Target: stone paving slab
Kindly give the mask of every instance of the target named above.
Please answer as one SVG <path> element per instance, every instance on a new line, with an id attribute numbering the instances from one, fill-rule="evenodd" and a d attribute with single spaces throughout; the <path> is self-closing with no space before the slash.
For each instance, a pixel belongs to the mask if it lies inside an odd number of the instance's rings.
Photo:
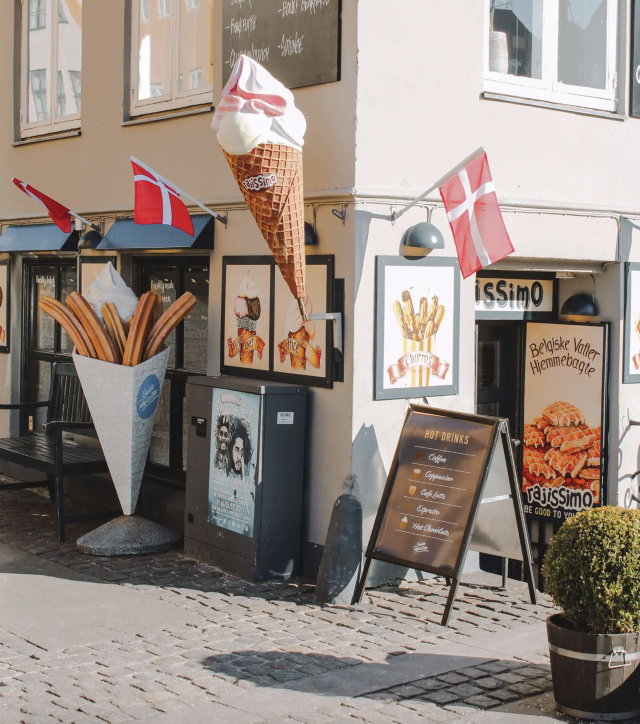
<path id="1" fill-rule="evenodd" d="M 390 724 L 455 721 L 524 702 L 550 689 L 544 620 L 554 609 L 545 595 L 535 607 L 528 602 L 526 587 L 517 583 L 504 592 L 498 586 L 498 577 L 472 575 L 463 580 L 450 629 L 439 625 L 447 590 L 443 580 L 431 579 L 368 591 L 359 607 L 327 606 L 314 601 L 314 587 L 304 580 L 250 584 L 184 557 L 180 552 L 130 558 L 93 558 L 76 551 L 74 540 L 93 524 L 70 524 L 68 542 L 56 541 L 54 510 L 45 491 L 1 491 L 0 500 L 0 724 L 89 724 L 147 721 L 162 724 L 197 724 L 198 719 L 244 724 L 266 720 L 302 724 L 383 722 Z M 28 618 L 28 605 L 37 607 L 47 625 L 67 628 L 30 642 L 28 632 L 2 617 Z M 98 610 L 106 601 L 122 606 L 122 620 L 110 615 L 115 625 L 106 633 L 88 623 L 102 624 Z M 69 513 L 87 511 L 69 500 Z M 96 589 L 103 599 L 82 594 Z"/>

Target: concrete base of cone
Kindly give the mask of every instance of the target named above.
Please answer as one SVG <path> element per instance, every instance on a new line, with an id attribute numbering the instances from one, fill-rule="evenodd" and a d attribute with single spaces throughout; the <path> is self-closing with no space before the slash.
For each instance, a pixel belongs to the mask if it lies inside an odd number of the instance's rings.
<path id="1" fill-rule="evenodd" d="M 139 555 L 163 552 L 180 547 L 182 539 L 182 535 L 166 527 L 138 516 L 122 516 L 103 525 L 78 539 L 77 546 L 79 550 L 90 555 L 105 556 Z"/>

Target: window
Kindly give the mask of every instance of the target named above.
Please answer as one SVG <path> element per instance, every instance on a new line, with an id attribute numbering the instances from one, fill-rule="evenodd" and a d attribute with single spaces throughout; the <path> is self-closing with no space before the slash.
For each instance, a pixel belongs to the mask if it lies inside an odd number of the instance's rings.
<path id="1" fill-rule="evenodd" d="M 26 296 L 25 303 L 26 333 L 23 337 L 23 367 L 21 400 L 26 401 L 48 400 L 51 375 L 51 364 L 56 361 L 69 361 L 73 345 L 66 333 L 51 317 L 39 308 L 39 302 L 43 296 L 49 296 L 63 302 L 68 294 L 77 289 L 76 263 L 74 259 L 53 259 L 49 261 L 24 261 L 23 285 Z M 46 408 L 40 408 L 32 413 L 34 416 L 32 429 L 41 432 L 46 416 Z M 21 421 L 21 433 L 26 432 L 29 428 L 29 411 Z"/>
<path id="2" fill-rule="evenodd" d="M 21 135 L 26 137 L 80 127 L 80 83 L 82 48 L 82 0 L 25 0 L 23 20 L 22 66 Z"/>
<path id="3" fill-rule="evenodd" d="M 131 105 L 130 112 L 132 116 L 213 102 L 212 26 L 213 22 L 213 0 L 133 0 Z"/>
<path id="4" fill-rule="evenodd" d="M 46 0 L 30 0 L 29 11 L 29 30 L 35 30 L 44 29 L 46 25 L 45 4 Z"/>
<path id="5" fill-rule="evenodd" d="M 617 0 L 486 0 L 487 12 L 485 54 L 485 91 L 610 111 L 616 111 L 616 92 Z"/>
<path id="6" fill-rule="evenodd" d="M 161 295 L 164 311 L 186 291 L 192 292 L 197 300 L 196 305 L 186 318 L 170 336 L 167 343 L 171 350 L 162 395 L 156 416 L 150 447 L 148 472 L 177 481 L 185 481 L 188 428 L 186 390 L 187 378 L 195 374 L 206 374 L 208 338 L 209 258 L 180 257 L 162 258 L 148 257 L 137 259 L 138 271 L 137 294 L 152 290 Z"/>

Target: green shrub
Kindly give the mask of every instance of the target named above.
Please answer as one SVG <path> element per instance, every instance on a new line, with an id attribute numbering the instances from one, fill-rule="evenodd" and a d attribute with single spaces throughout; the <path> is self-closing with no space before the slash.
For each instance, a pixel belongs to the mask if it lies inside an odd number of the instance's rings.
<path id="1" fill-rule="evenodd" d="M 565 618 L 581 631 L 600 634 L 640 632 L 640 511 L 614 507 L 598 507 L 581 513 L 565 522 L 553 538 L 547 552 L 542 571 L 546 580 L 547 591 L 562 610 Z"/>

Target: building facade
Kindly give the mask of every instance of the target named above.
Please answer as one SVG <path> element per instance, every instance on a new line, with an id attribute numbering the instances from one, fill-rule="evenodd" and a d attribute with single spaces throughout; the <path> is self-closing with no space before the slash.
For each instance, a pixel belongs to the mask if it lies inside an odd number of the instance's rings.
<path id="1" fill-rule="evenodd" d="M 316 572 L 334 504 L 348 475 L 356 476 L 355 492 L 363 507 L 365 542 L 371 529 L 409 399 L 460 411 L 509 416 L 517 440 L 529 423 L 526 394 L 527 321 L 556 321 L 566 300 L 581 292 L 595 296 L 600 312 L 588 322 L 607 323 L 598 384 L 588 393 L 602 401 L 602 419 L 585 419 L 586 425 L 603 425 L 602 503 L 633 505 L 631 475 L 640 465 L 640 439 L 629 421 L 640 420 L 640 396 L 633 382 L 625 383 L 625 311 L 627 263 L 637 261 L 640 182 L 634 168 L 634 149 L 640 146 L 640 122 L 632 117 L 633 4 L 630 0 L 488 0 L 460 3 L 417 0 L 341 0 L 339 80 L 295 89 L 296 103 L 308 119 L 304 155 L 305 210 L 319 243 L 307 248 L 307 257 L 331 255 L 335 278 L 344 280 L 344 362 L 331 387 L 312 386 L 307 453 L 304 565 L 309 574 Z M 50 364 L 70 354 L 68 340 L 36 312 L 39 295 L 63 296 L 91 280 L 92 264 L 111 258 L 136 293 L 157 288 L 168 302 L 187 289 L 198 297 L 197 311 L 177 335 L 150 454 L 149 477 L 173 485 L 148 488 L 146 510 L 173 525 L 182 524 L 181 491 L 188 468 L 186 378 L 195 373 L 218 375 L 224 363 L 222 289 L 225 257 L 264 256 L 269 252 L 227 166 L 209 122 L 230 68 L 224 56 L 226 3 L 207 0 L 15 0 L 0 8 L 0 167 L 0 223 L 5 240 L 19 239 L 1 255 L 11 260 L 10 352 L 0 355 L 0 373 L 6 381 L 2 402 L 47 398 Z M 421 394 L 376 395 L 377 356 L 383 322 L 376 307 L 380 292 L 377 257 L 399 257 L 404 233 L 428 219 L 443 233 L 444 244 L 418 264 L 457 256 L 443 204 L 437 191 L 394 222 L 392 216 L 481 144 L 486 150 L 514 253 L 489 269 L 491 280 L 461 280 L 454 328 L 456 355 L 449 361 L 457 380 L 452 393 L 424 392 L 424 382 L 411 383 Z M 192 246 L 172 247 L 161 235 L 133 229 L 132 154 L 227 218 L 229 225 L 199 226 L 202 236 Z M 101 226 L 108 240 L 112 228 L 128 229 L 129 240 L 77 251 L 77 240 L 46 235 L 50 220 L 9 182 L 16 175 Z M 534 281 L 547 291 L 546 318 L 499 306 L 488 316 L 483 286 L 502 281 L 532 295 Z M 38 420 L 0 419 L 3 436 L 38 424 Z M 552 532 L 554 520 L 531 523 L 533 540 L 542 544 Z M 327 3 L 301 3 L 299 11 L 313 18 Z M 578 378 L 576 390 L 591 384 Z M 37 241 L 44 232 L 50 248 Z M 251 48 L 251 25 L 244 27 Z"/>

